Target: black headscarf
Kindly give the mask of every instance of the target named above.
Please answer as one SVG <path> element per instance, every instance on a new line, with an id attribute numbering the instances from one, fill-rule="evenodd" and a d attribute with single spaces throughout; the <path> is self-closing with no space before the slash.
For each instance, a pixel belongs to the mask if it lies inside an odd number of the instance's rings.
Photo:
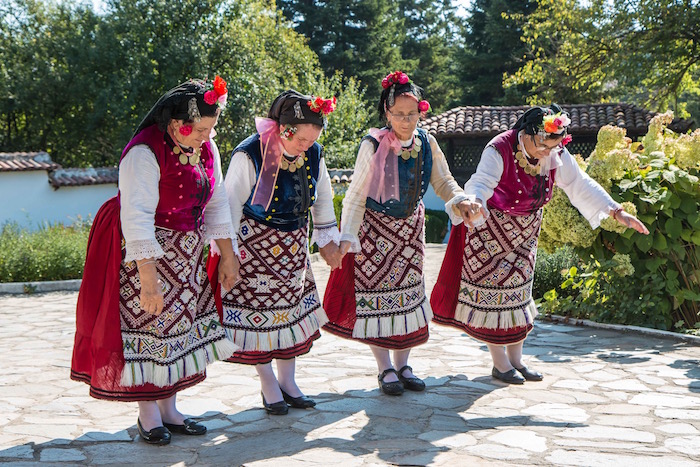
<path id="1" fill-rule="evenodd" d="M 207 90 L 202 81 L 190 80 L 175 87 L 164 94 L 154 105 L 136 129 L 134 136 L 146 128 L 156 123 L 161 131 L 165 131 L 167 127 L 172 119 L 181 120 L 188 122 L 193 121 L 190 101 L 194 100 L 197 109 L 201 117 L 215 117 L 219 108 L 216 102 L 211 106 L 204 101 L 204 94 Z"/>
<path id="2" fill-rule="evenodd" d="M 281 93 L 274 101 L 268 113 L 268 118 L 272 119 L 278 122 L 282 125 L 307 124 L 313 124 L 321 127 L 325 127 L 326 119 L 322 112 L 315 112 L 308 106 L 308 102 L 312 101 L 313 97 L 309 95 L 304 95 L 294 90 L 288 90 Z"/>
<path id="3" fill-rule="evenodd" d="M 383 90 L 379 100 L 378 109 L 380 120 L 384 119 L 386 110 L 393 106 L 396 98 L 404 94 L 409 94 L 415 97 L 419 102 L 424 99 L 424 90 L 420 87 L 410 82 L 403 84 L 396 83 Z"/>
<path id="4" fill-rule="evenodd" d="M 548 107 L 541 107 L 537 106 L 529 109 L 517 120 L 512 129 L 520 131 L 522 130 L 529 135 L 534 135 L 543 130 L 543 120 L 545 116 L 552 115 L 563 112 L 560 106 L 556 104 L 552 104 Z M 567 134 L 566 128 L 563 133 L 555 134 L 547 134 L 552 138 L 559 138 Z"/>

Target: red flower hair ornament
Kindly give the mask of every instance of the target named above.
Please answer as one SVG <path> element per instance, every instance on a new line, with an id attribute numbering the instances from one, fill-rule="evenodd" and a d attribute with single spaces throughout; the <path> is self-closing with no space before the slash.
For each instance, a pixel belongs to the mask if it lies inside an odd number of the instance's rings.
<path id="1" fill-rule="evenodd" d="M 405 84 L 411 82 L 407 74 L 398 70 L 394 72 L 387 75 L 382 81 L 382 86 L 384 90 L 395 84 Z"/>
<path id="2" fill-rule="evenodd" d="M 226 106 L 227 94 L 227 84 L 225 80 L 219 76 L 217 74 L 212 83 L 205 83 L 206 88 L 207 87 L 211 86 L 211 88 L 205 92 L 203 97 L 205 102 L 209 105 L 218 105 L 222 109 Z"/>
<path id="3" fill-rule="evenodd" d="M 321 97 L 316 97 L 307 103 L 308 107 L 314 112 L 319 113 L 325 116 L 331 113 L 335 110 L 337 102 L 336 97 L 332 97 L 331 99 L 324 99 Z"/>

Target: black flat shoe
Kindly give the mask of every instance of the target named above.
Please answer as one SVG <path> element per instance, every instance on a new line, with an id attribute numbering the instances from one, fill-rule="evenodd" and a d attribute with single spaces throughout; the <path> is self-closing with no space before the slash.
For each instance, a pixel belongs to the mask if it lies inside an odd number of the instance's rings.
<path id="1" fill-rule="evenodd" d="M 287 404 L 284 400 L 280 401 L 270 404 L 267 403 L 264 396 L 261 391 L 262 400 L 264 407 L 267 412 L 272 415 L 286 415 L 289 409 Z"/>
<path id="2" fill-rule="evenodd" d="M 156 427 L 149 431 L 145 430 L 142 426 L 139 419 L 137 419 L 137 425 L 140 437 L 147 443 L 157 445 L 166 445 L 170 443 L 171 439 L 171 434 L 169 430 L 164 426 Z"/>
<path id="3" fill-rule="evenodd" d="M 526 380 L 516 372 L 515 368 L 503 373 L 498 370 L 493 366 L 492 373 L 493 377 L 502 381 L 506 383 L 513 384 L 523 384 Z"/>
<path id="4" fill-rule="evenodd" d="M 293 397 L 288 394 L 280 388 L 283 396 L 283 400 L 290 406 L 294 408 L 305 409 L 309 408 L 313 408 L 316 404 L 314 400 L 304 395 L 297 397 Z"/>
<path id="5" fill-rule="evenodd" d="M 395 369 L 389 368 L 378 375 L 378 379 L 379 387 L 384 394 L 396 396 L 401 395 L 404 391 L 404 384 L 400 381 L 385 383 L 384 379 L 388 373 L 393 373 L 398 375 Z"/>
<path id="6" fill-rule="evenodd" d="M 539 372 L 531 370 L 530 371 L 527 367 L 524 367 L 520 368 L 514 368 L 528 381 L 542 381 L 543 379 L 543 375 Z"/>
<path id="7" fill-rule="evenodd" d="M 412 372 L 412 368 L 410 366 L 406 365 L 399 370 L 397 374 L 399 379 L 405 389 L 413 391 L 424 391 L 426 386 L 423 380 L 415 376 L 411 377 L 404 377 L 403 374 L 404 371 L 408 370 Z"/>
<path id="8" fill-rule="evenodd" d="M 207 432 L 207 428 L 203 425 L 192 419 L 188 418 L 183 420 L 183 424 L 179 425 L 167 423 L 163 423 L 164 427 L 168 429 L 171 433 L 175 433 L 187 435 L 203 435 Z"/>

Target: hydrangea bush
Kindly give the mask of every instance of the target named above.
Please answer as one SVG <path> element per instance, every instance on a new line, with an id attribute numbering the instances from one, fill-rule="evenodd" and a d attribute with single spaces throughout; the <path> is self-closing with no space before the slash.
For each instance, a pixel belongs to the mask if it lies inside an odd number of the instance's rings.
<path id="1" fill-rule="evenodd" d="M 612 219 L 603 220 L 599 229 L 591 230 L 588 223 L 569 202 L 567 197 L 560 189 L 556 190 L 550 203 L 545 207 L 540 246 L 548 250 L 567 244 L 574 247 L 585 264 L 580 268 L 572 267 L 567 273 L 561 288 L 575 289 L 577 293 L 563 297 L 555 289 L 546 293 L 543 305 L 546 311 L 606 321 L 668 329 L 700 330 L 700 267 L 697 250 L 700 245 L 700 185 L 697 180 L 700 169 L 700 129 L 690 134 L 677 135 L 666 128 L 673 118 L 671 111 L 654 117 L 650 123 L 648 132 L 641 142 L 632 142 L 621 127 L 605 126 L 599 132 L 596 148 L 586 162 L 578 159 L 582 169 L 605 188 L 626 211 L 635 215 L 647 225 L 651 234 L 646 236 L 624 227 Z"/>

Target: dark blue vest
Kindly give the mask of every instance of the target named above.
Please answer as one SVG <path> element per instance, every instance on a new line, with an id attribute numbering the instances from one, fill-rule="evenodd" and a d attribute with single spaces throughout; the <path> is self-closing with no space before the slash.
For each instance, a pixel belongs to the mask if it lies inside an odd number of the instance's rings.
<path id="1" fill-rule="evenodd" d="M 422 147 L 417 157 L 406 160 L 398 156 L 399 190 L 400 200 L 391 199 L 387 202 L 381 203 L 369 197 L 366 202 L 366 208 L 398 218 L 408 218 L 415 210 L 425 193 L 429 185 L 432 168 L 432 152 L 427 133 L 424 129 L 418 129 L 418 136 L 422 142 Z M 373 143 L 376 151 L 378 141 L 370 136 L 364 136 Z"/>
<path id="2" fill-rule="evenodd" d="M 291 231 L 307 226 L 309 209 L 316 201 L 316 187 L 319 176 L 321 158 L 323 157 L 323 147 L 315 142 L 305 153 L 305 164 L 294 172 L 280 169 L 270 205 L 267 211 L 260 205 L 252 205 L 252 193 L 246 202 L 243 211 L 245 215 L 274 228 L 285 231 Z M 256 180 L 259 180 L 262 162 L 259 134 L 256 133 L 243 141 L 234 149 L 233 153 L 240 151 L 246 153 L 255 166 Z"/>

